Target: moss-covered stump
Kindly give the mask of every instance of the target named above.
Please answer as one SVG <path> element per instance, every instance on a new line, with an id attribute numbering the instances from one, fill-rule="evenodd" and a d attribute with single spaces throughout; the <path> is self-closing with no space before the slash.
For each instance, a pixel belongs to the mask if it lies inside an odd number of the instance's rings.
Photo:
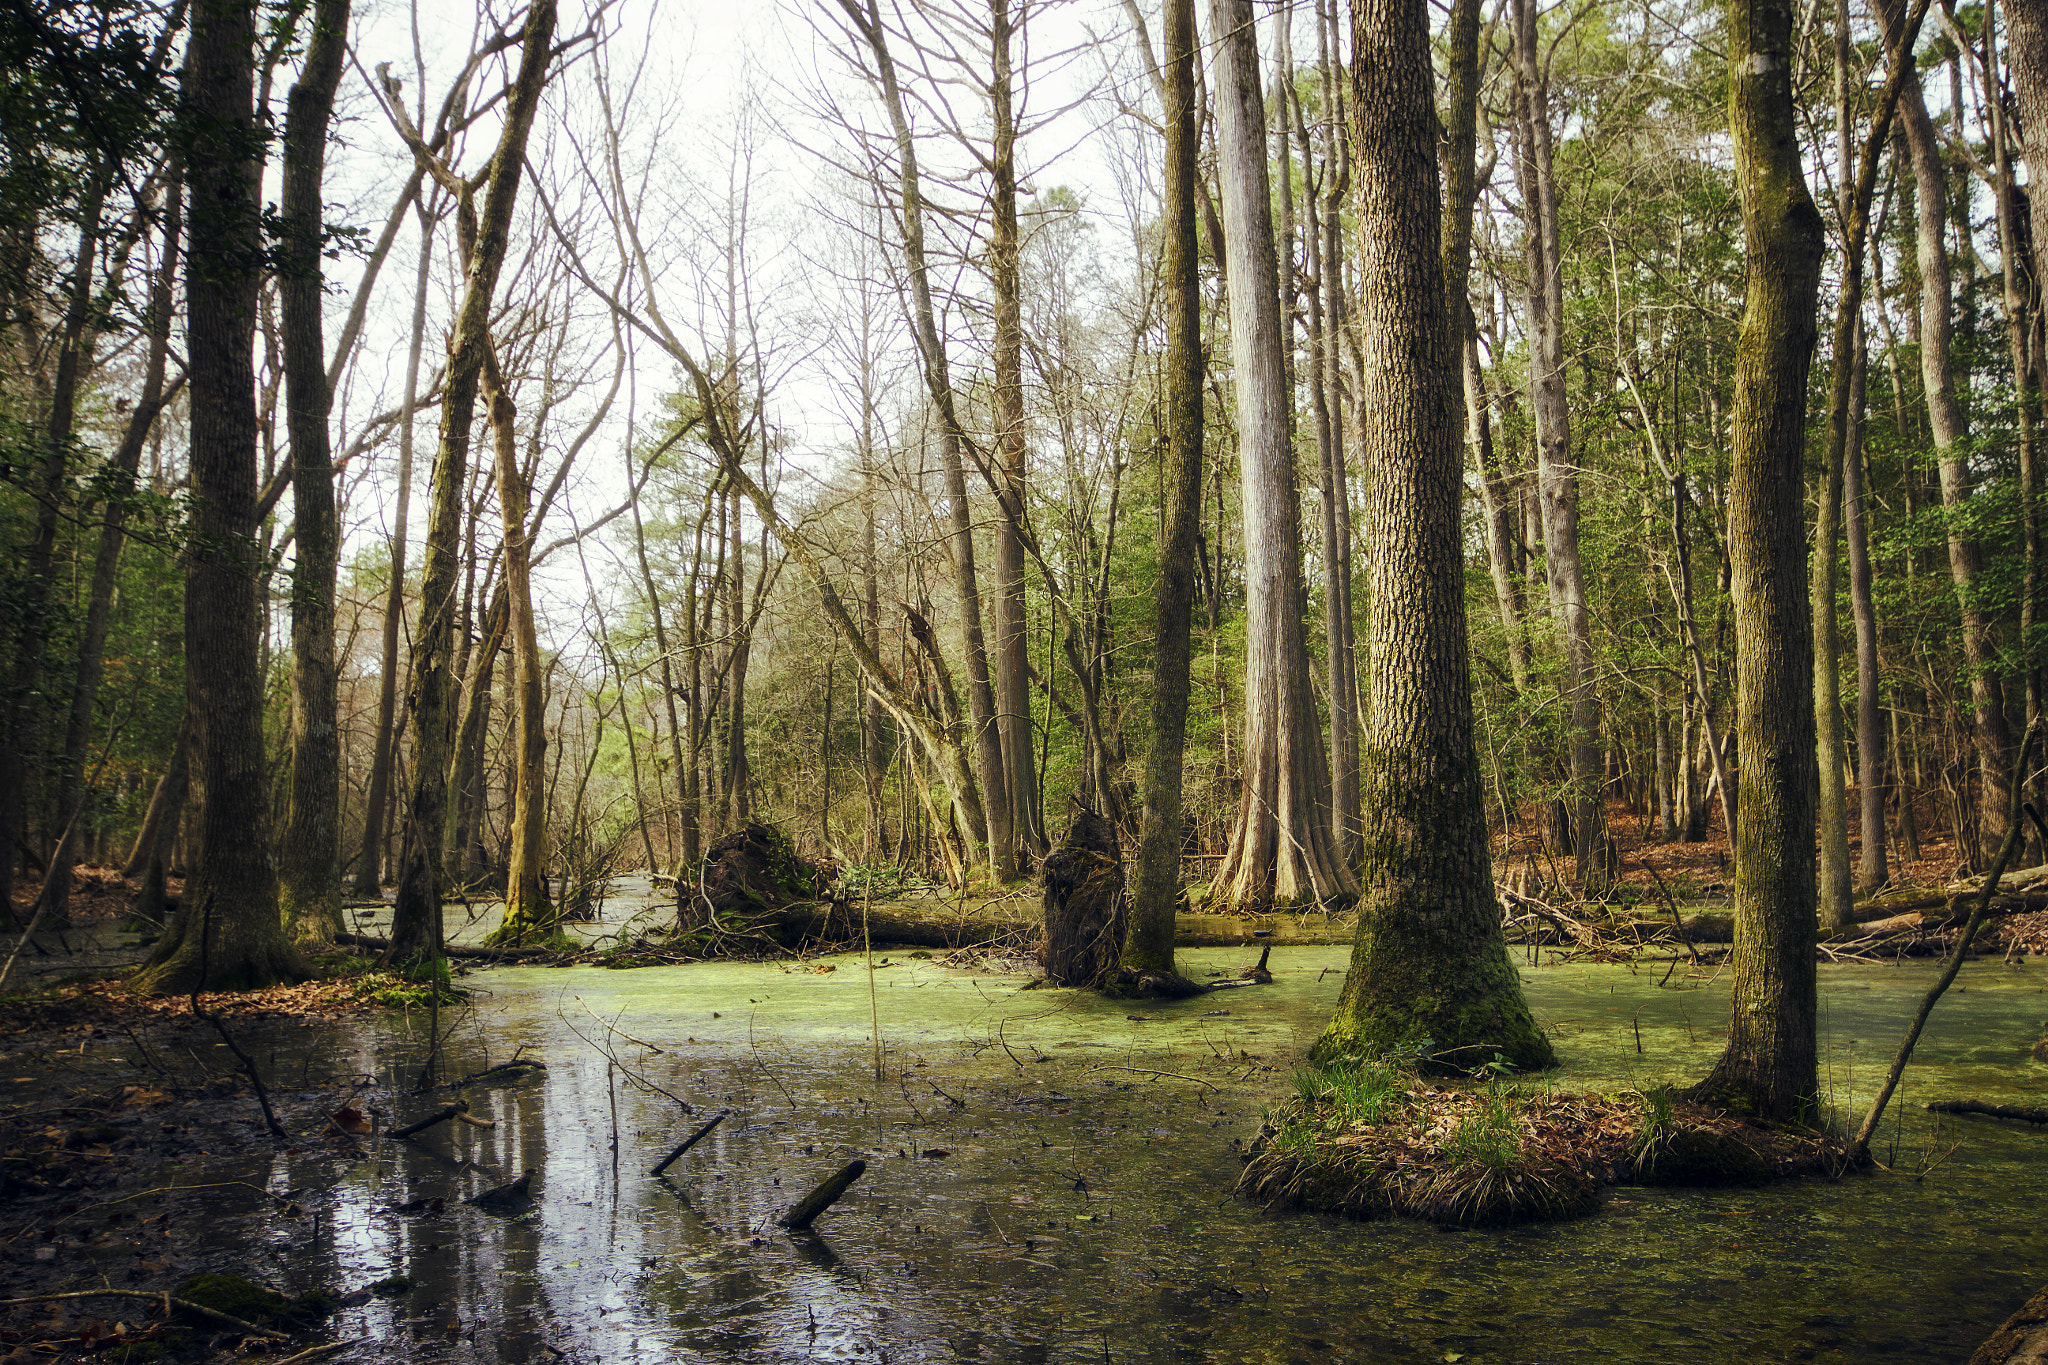
<path id="1" fill-rule="evenodd" d="M 1129 911 L 1115 825 L 1099 814 L 1083 810 L 1076 818 L 1061 848 L 1046 856 L 1041 867 L 1044 891 L 1044 937 L 1039 956 L 1048 981 L 1056 985 L 1087 987 L 1101 985 L 1115 968 L 1123 944 Z"/>
<path id="2" fill-rule="evenodd" d="M 1275 1206 L 1361 1217 L 1406 1216 L 1462 1227 L 1571 1219 L 1594 1211 L 1604 1185 L 1750 1186 L 1801 1174 L 1842 1172 L 1848 1165 L 1841 1143 L 1808 1129 L 1770 1128 L 1685 1102 L 1663 1091 L 1616 1096 L 1570 1095 L 1494 1081 L 1441 1085 L 1422 1083 L 1408 1064 L 1381 1061 L 1297 1072 L 1295 1098 L 1263 1123 L 1237 1186 L 1237 1194 Z"/>

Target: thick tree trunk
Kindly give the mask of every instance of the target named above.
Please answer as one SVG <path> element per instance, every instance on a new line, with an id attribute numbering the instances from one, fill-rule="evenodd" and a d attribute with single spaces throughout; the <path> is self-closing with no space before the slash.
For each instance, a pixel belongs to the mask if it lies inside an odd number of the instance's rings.
<path id="1" fill-rule="evenodd" d="M 1812 669 L 1801 489 L 1807 381 L 1817 326 L 1817 296 L 1824 235 L 1821 218 L 1802 181 L 1791 80 L 1793 30 L 1790 0 L 1732 0 L 1728 28 L 1731 127 L 1748 258 L 1745 304 L 1736 350 L 1729 530 L 1737 660 L 1737 734 L 1743 782 L 1735 839 L 1736 936 L 1729 1039 L 1724 1053 L 1696 1095 L 1770 1120 L 1810 1114 L 1818 1098 L 1816 1035 L 1814 788 Z"/>
<path id="2" fill-rule="evenodd" d="M 381 894 L 381 873 L 385 866 L 383 833 L 398 749 L 396 734 L 401 628 L 406 602 L 405 582 L 414 445 L 414 414 L 425 331 L 432 258 L 431 247 L 436 218 L 423 207 L 420 211 L 421 236 L 405 384 L 405 416 L 398 433 L 398 485 L 393 506 L 390 579 L 385 596 L 380 658 L 379 700 L 364 822 L 353 888 L 356 897 L 374 899 Z"/>
<path id="3" fill-rule="evenodd" d="M 1358 889 L 1337 848 L 1329 822 L 1328 774 L 1309 673 L 1302 605 L 1299 503 L 1295 484 L 1281 352 L 1285 342 L 1270 214 L 1264 111 L 1251 0 L 1211 0 L 1211 26 L 1217 47 L 1216 76 L 1234 377 L 1237 396 L 1247 586 L 1246 707 L 1243 790 L 1229 846 L 1211 893 L 1220 903 L 1249 907 L 1343 904 L 1355 899 Z"/>
<path id="4" fill-rule="evenodd" d="M 1183 775 L 1191 661 L 1195 537 L 1201 513 L 1203 424 L 1199 254 L 1196 232 L 1198 134 L 1194 101 L 1194 66 L 1199 42 L 1193 0 L 1167 0 L 1164 28 L 1165 174 L 1163 262 L 1167 340 L 1164 393 L 1168 501 L 1159 558 L 1160 579 L 1154 606 L 1154 658 L 1150 702 L 1151 743 L 1146 755 L 1142 823 L 1128 931 L 1121 964 L 1131 971 L 1173 973 L 1174 914 L 1179 900 Z"/>
<path id="5" fill-rule="evenodd" d="M 1492 878 L 1481 769 L 1473 737 L 1460 518 L 1463 491 L 1457 341 L 1443 269 L 1427 5 L 1422 0 L 1353 0 L 1353 150 L 1361 288 L 1358 313 L 1365 370 L 1361 401 L 1375 414 L 1364 462 L 1373 475 L 1367 506 L 1368 579 L 1372 603 L 1363 777 L 1364 832 L 1359 927 L 1337 1013 L 1314 1047 L 1322 1061 L 1410 1049 L 1424 1040 L 1455 1067 L 1498 1056 L 1519 1067 L 1545 1067 L 1555 1062 L 1549 1041 L 1530 1015 L 1502 935 Z"/>
<path id="6" fill-rule="evenodd" d="M 450 344 L 443 391 L 441 433 L 435 462 L 410 706 L 413 749 L 408 813 L 411 835 L 398 889 L 388 959 L 397 963 L 438 958 L 441 941 L 441 897 L 445 883 L 442 850 L 454 716 L 452 661 L 463 490 L 466 483 L 476 396 L 488 340 L 492 296 L 506 253 L 512 215 L 524 167 L 526 141 L 547 75 L 557 0 L 533 0 L 522 35 L 523 51 L 498 144 L 489 166 L 485 204 L 467 260 L 465 289 Z"/>
<path id="7" fill-rule="evenodd" d="M 349 0 L 318 0 L 311 14 L 302 75 L 289 92 L 283 152 L 284 256 L 279 275 L 293 485 L 295 570 L 292 576 L 291 782 L 286 830 L 279 851 L 280 912 L 293 936 L 326 938 L 343 931 L 339 862 L 341 761 L 336 696 L 335 615 L 339 538 L 327 421 L 330 401 L 322 323 L 322 180 L 329 119 L 345 56 Z"/>
<path id="8" fill-rule="evenodd" d="M 1040 818 L 1030 693 L 1025 584 L 1026 441 L 1022 361 L 1023 326 L 1016 151 L 1017 120 L 1013 90 L 1012 43 L 1022 15 L 1012 15 L 1010 0 L 990 0 L 992 72 L 991 224 L 990 259 L 994 299 L 994 360 L 997 492 L 1008 512 L 996 532 L 997 611 L 993 657 L 999 735 L 1014 847 L 1020 864 L 1043 855 L 1048 843 Z"/>
<path id="9" fill-rule="evenodd" d="M 265 561 L 253 535 L 258 427 L 252 347 L 260 279 L 258 180 L 254 150 L 261 146 L 253 111 L 254 14 L 247 6 L 204 6 L 194 16 L 184 95 L 196 142 L 189 160 L 191 238 L 187 254 L 187 352 L 191 391 L 191 515 L 185 598 L 186 690 L 195 729 L 194 786 L 198 792 L 199 857 L 178 916 L 135 983 L 147 994 L 246 988 L 304 975 L 305 970 L 281 930 L 266 797 L 271 787 L 264 749 L 258 582 Z"/>

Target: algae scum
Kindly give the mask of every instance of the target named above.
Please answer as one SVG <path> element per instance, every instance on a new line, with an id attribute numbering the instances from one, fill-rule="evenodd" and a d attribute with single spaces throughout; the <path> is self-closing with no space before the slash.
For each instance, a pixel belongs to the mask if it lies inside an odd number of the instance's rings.
<path id="1" fill-rule="evenodd" d="M 1973 963 L 1941 1006 L 1874 1152 L 1897 1173 L 1721 1192 L 1619 1188 L 1582 1221 L 1484 1232 L 1273 1213 L 1227 1195 L 1263 1111 L 1292 1093 L 1292 1069 L 1332 1007 L 1347 957 L 1342 948 L 1276 949 L 1276 984 L 1136 1007 L 894 955 L 875 974 L 887 1079 L 873 1079 L 866 970 L 857 956 L 811 964 L 493 971 L 455 1025 L 446 1067 L 472 1073 L 524 1050 L 548 1070 L 471 1086 L 470 1104 L 494 1129 L 452 1124 L 350 1156 L 333 1140 L 274 1157 L 267 1188 L 298 1206 L 294 1217 L 247 1185 L 209 1193 L 208 1251 L 189 1269 L 251 1269 L 283 1290 L 365 1290 L 331 1322 L 334 1337 L 367 1339 L 342 1359 L 885 1361 L 1958 1361 L 2048 1275 L 2040 1212 L 2048 1192 L 2048 1136 L 2014 1124 L 1932 1120 L 1920 1105 L 1940 1095 L 2038 1104 L 2045 1069 L 2028 1057 L 2048 1008 L 2041 969 Z M 1720 984 L 1606 966 L 1529 970 L 1531 1006 L 1559 1038 L 1558 1088 L 1614 1092 L 1700 1074 L 1719 1046 L 1727 999 Z M 1823 968 L 1825 1078 L 1843 1109 L 1865 1104 L 1933 967 Z M 427 1020 L 336 1025 L 321 1056 L 375 1084 L 362 1097 L 402 1124 L 447 1100 L 406 1094 L 421 1059 Z M 868 1172 L 807 1237 L 772 1225 L 813 1184 L 856 1157 Z M 499 1214 L 461 1202 L 533 1170 L 532 1200 Z M 646 1171 L 697 1124 L 723 1109 L 729 1117 L 661 1179 Z M 1222 949 L 1185 952 L 1183 970 L 1234 976 L 1251 955 Z M 178 1168 L 177 1184 L 248 1178 L 247 1162 Z"/>

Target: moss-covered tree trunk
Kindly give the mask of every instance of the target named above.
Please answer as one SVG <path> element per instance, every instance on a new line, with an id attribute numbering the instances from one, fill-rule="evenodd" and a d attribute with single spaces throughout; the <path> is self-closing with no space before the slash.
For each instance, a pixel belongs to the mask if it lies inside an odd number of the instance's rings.
<path id="1" fill-rule="evenodd" d="M 253 112 L 255 31 L 253 5 L 200 5 L 195 12 L 184 86 L 184 113 L 191 138 L 186 289 L 192 496 L 185 592 L 186 690 L 194 730 L 199 856 L 179 913 L 136 982 L 147 993 L 184 993 L 203 985 L 212 989 L 243 989 L 303 975 L 304 968 L 281 931 L 267 798 L 271 776 L 265 758 L 258 584 L 264 560 L 254 537 L 258 430 L 252 349 L 260 277 L 258 169 L 262 140 Z"/>
<path id="2" fill-rule="evenodd" d="M 452 663 L 463 503 L 476 398 L 487 344 L 492 295 L 506 255 L 511 219 L 524 167 L 526 141 L 547 74 L 556 13 L 556 0 L 533 0 L 522 35 L 523 51 L 497 148 L 489 165 L 485 202 L 466 261 L 465 289 L 449 346 L 443 389 L 441 433 L 433 473 L 419 625 L 415 641 L 411 719 L 413 749 L 406 817 L 410 826 L 395 904 L 389 958 L 398 962 L 439 958 L 441 896 L 445 883 L 442 848 L 456 715 Z M 414 145 L 415 156 L 426 161 L 433 156 L 423 145 Z M 436 177 L 448 174 L 435 162 Z"/>
<path id="3" fill-rule="evenodd" d="M 1459 363 L 1441 256 L 1436 124 L 1425 0 L 1353 0 L 1353 173 L 1361 286 L 1359 302 L 1368 437 L 1363 455 L 1370 476 L 1365 544 L 1371 601 L 1367 721 L 1362 749 L 1364 830 L 1358 931 L 1338 1010 L 1314 1049 L 1323 1061 L 1429 1044 L 1451 1064 L 1472 1065 L 1500 1056 L 1520 1067 L 1550 1066 L 1553 1049 L 1528 1010 L 1499 925 L 1483 806 L 1483 778 L 1473 738 L 1460 514 L 1463 494 Z"/>
<path id="4" fill-rule="evenodd" d="M 1737 665 L 1736 734 L 1742 781 L 1735 831 L 1735 945 L 1729 1041 L 1714 1070 L 1695 1090 L 1697 1097 L 1773 1119 L 1809 1114 L 1816 1097 L 1816 953 L 1815 746 L 1802 470 L 1807 382 L 1816 332 L 1823 224 L 1803 181 L 1790 76 L 1793 46 L 1790 0 L 1732 0 L 1728 12 L 1730 118 L 1748 258 L 1745 302 L 1735 358 L 1729 499 L 1729 540 Z"/>
<path id="5" fill-rule="evenodd" d="M 1167 0 L 1164 30 L 1165 202 L 1164 275 L 1167 345 L 1164 384 L 1166 482 L 1170 490 L 1154 614 L 1154 657 L 1150 703 L 1151 744 L 1145 762 L 1142 821 L 1130 920 L 1123 951 L 1123 966 L 1134 971 L 1174 972 L 1174 918 L 1179 895 L 1183 774 L 1190 679 L 1195 540 L 1201 516 L 1203 420 L 1199 255 L 1196 235 L 1197 149 L 1194 67 L 1197 38 L 1193 0 Z"/>
<path id="6" fill-rule="evenodd" d="M 322 318 L 322 183 L 328 124 L 346 49 L 347 0 L 319 0 L 312 10 L 303 71 L 287 97 L 282 204 L 285 227 L 285 260 L 279 273 L 293 489 L 295 555 L 291 600 L 292 690 L 290 735 L 292 761 L 287 823 L 279 858 L 280 907 L 285 923 L 296 936 L 326 938 L 342 931 L 339 853 L 341 757 L 337 715 L 334 599 L 337 582 L 339 534 L 328 433 L 329 396 Z"/>
<path id="7" fill-rule="evenodd" d="M 1309 670 L 1300 562 L 1301 522 L 1288 418 L 1283 353 L 1286 344 L 1271 218 L 1265 118 L 1251 0 L 1212 0 L 1219 160 L 1226 228 L 1231 344 L 1240 449 L 1247 608 L 1242 791 L 1226 855 L 1215 879 L 1213 897 L 1224 904 L 1258 907 L 1349 903 L 1356 895 L 1356 884 L 1337 847 L 1330 820 L 1330 781 Z"/>

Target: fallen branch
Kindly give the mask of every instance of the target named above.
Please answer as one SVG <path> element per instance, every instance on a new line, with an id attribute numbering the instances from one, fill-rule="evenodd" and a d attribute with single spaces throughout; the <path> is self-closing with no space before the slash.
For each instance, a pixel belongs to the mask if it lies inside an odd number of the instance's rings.
<path id="1" fill-rule="evenodd" d="M 1952 1114 L 1976 1114 L 2024 1121 L 2036 1125 L 2048 1125 L 2048 1108 L 2004 1105 L 1974 1100 L 1936 1100 L 1925 1105 L 1927 1111 Z"/>
<path id="2" fill-rule="evenodd" d="M 412 1124 L 387 1134 L 392 1139 L 407 1138 L 450 1120 L 460 1120 L 473 1126 L 488 1128 L 495 1128 L 495 1121 L 470 1116 L 468 1101 L 464 1098 L 442 1108 Z"/>
<path id="3" fill-rule="evenodd" d="M 709 1133 L 726 1115 L 722 1112 L 702 1124 L 663 1158 L 651 1171 L 651 1175 L 660 1176 L 672 1164 Z"/>
<path id="4" fill-rule="evenodd" d="M 2020 843 L 2026 827 L 2021 820 L 2021 807 L 2025 789 L 2026 765 L 2036 728 L 2030 724 L 2019 745 L 2011 785 L 2012 794 L 2005 835 L 1977 901 L 1952 950 L 1946 969 L 1925 995 L 1880 1090 L 1846 1153 L 1851 1163 L 1859 1165 L 1868 1152 L 1869 1142 L 1912 1054 L 1932 1010 L 1958 974 L 1995 895 L 2001 878 Z"/>
<path id="5" fill-rule="evenodd" d="M 286 1335 L 223 1312 L 158 1291 L 145 1291 L 104 1288 L 85 1291 L 40 1294 L 0 1301 L 0 1307 L 20 1306 L 37 1303 L 87 1299 L 102 1297 L 116 1297 L 143 1300 L 155 1304 L 163 1304 L 207 1318 L 252 1335 L 274 1340 L 289 1340 Z"/>
<path id="6" fill-rule="evenodd" d="M 1176 1073 L 1118 1065 L 1102 1064 L 1088 1069 L 1092 1071 L 1113 1070 L 1149 1075 L 1155 1077 L 1167 1077 L 1185 1080 L 1204 1086 L 1220 1093 L 1220 1088 L 1203 1079 Z"/>

